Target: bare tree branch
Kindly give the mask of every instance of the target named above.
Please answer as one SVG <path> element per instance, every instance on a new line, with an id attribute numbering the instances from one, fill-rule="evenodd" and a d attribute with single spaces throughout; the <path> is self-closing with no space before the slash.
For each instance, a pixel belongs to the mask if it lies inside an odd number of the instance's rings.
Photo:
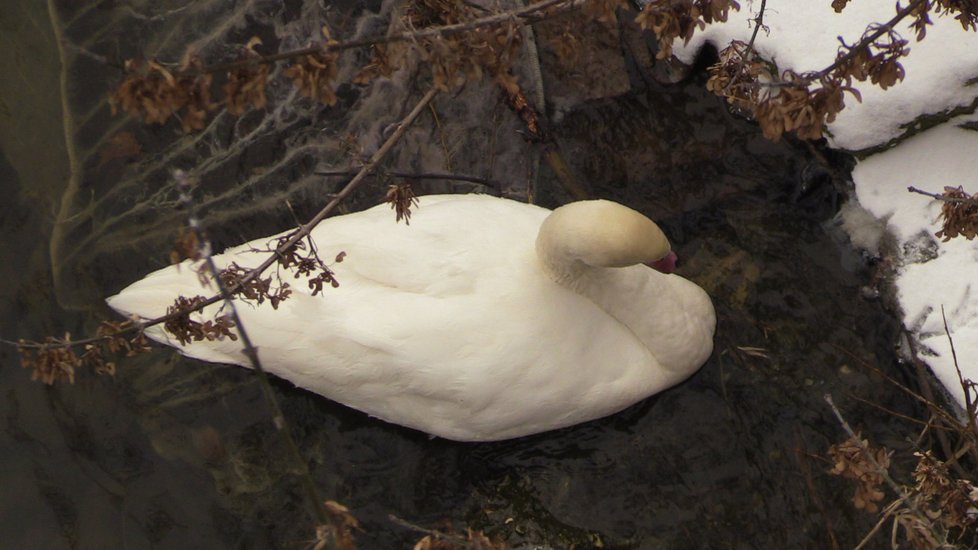
<path id="1" fill-rule="evenodd" d="M 233 294 L 260 275 L 282 257 L 284 253 L 305 237 L 343 201 L 376 167 L 386 156 L 408 128 L 439 91 L 433 86 L 419 101 L 408 115 L 396 125 L 396 129 L 360 170 L 333 199 L 306 223 L 299 226 L 289 239 L 272 252 L 266 260 L 243 276 L 238 283 L 228 288 L 228 292 Z M 191 309 L 180 310 L 136 324 L 132 328 L 126 329 L 125 333 L 138 331 L 200 310 L 223 299 L 221 294 L 211 296 Z M 42 349 L 52 345 L 35 342 L 12 342 L 0 339 L 0 342 L 28 349 Z M 64 346 L 76 347 L 105 340 L 105 336 L 63 342 Z"/>
<path id="2" fill-rule="evenodd" d="M 463 174 L 437 173 L 416 173 L 385 170 L 382 174 L 394 177 L 408 179 L 419 179 L 452 180 L 461 181 L 473 183 L 499 191 L 502 187 L 501 182 L 495 181 L 480 177 Z M 325 170 L 313 172 L 314 174 L 329 177 L 346 177 L 355 175 L 356 171 L 344 170 Z"/>
<path id="3" fill-rule="evenodd" d="M 414 41 L 423 38 L 434 36 L 449 36 L 482 27 L 499 25 L 512 21 L 531 23 L 544 19 L 540 12 L 553 8 L 546 17 L 558 15 L 580 7 L 590 0 L 545 0 L 538 3 L 472 20 L 467 22 L 428 28 L 419 31 L 394 33 L 382 36 L 377 36 L 345 42 L 329 41 L 323 44 L 294 50 L 218 64 L 196 69 L 188 69 L 184 71 L 175 71 L 173 75 L 184 76 L 196 76 L 202 74 L 211 74 L 313 54 L 340 51 L 388 43 Z"/>
<path id="4" fill-rule="evenodd" d="M 876 30 L 865 37 L 858 43 L 850 48 L 846 54 L 839 58 L 832 64 L 818 72 L 813 76 L 812 80 L 823 78 L 847 63 L 881 36 L 893 30 L 898 23 L 908 16 L 922 4 L 929 0 L 913 0 L 908 6 L 902 9 L 889 21 L 879 26 Z"/>

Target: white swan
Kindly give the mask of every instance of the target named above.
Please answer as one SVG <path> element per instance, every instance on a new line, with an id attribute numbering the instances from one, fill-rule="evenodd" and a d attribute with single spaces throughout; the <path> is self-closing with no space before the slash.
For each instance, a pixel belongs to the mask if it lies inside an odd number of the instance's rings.
<path id="1" fill-rule="evenodd" d="M 481 195 L 423 196 L 409 226 L 396 223 L 387 205 L 323 221 L 312 234 L 323 259 L 346 251 L 346 260 L 333 266 L 339 286 L 313 298 L 303 282 L 283 273 L 296 292 L 276 309 L 239 303 L 237 308 L 267 370 L 300 386 L 384 420 L 453 440 L 484 441 L 511 438 L 558 428 L 609 415 L 687 378 L 711 355 L 716 313 L 702 288 L 674 274 L 666 275 L 641 264 L 671 256 L 670 245 L 656 224 L 632 209 L 604 200 L 576 202 L 552 211 L 523 203 Z M 163 314 L 177 296 L 210 295 L 215 290 L 201 288 L 197 274 L 186 264 L 154 272 L 107 301 L 122 314 L 151 318 Z M 246 365 L 239 341 L 197 342 L 182 346 L 155 326 L 146 335 L 201 360 Z M 264 259 L 270 237 L 231 249 L 214 258 L 221 268 L 233 261 L 250 268 Z M 213 316 L 219 307 L 211 305 L 203 314 Z"/>

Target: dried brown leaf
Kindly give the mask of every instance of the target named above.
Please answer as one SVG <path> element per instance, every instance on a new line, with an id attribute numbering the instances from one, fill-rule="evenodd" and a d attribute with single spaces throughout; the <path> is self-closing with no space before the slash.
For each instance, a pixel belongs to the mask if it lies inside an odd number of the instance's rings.
<path id="1" fill-rule="evenodd" d="M 843 442 L 831 446 L 828 451 L 833 463 L 830 473 L 854 480 L 858 482 L 852 501 L 856 508 L 863 509 L 869 512 L 875 512 L 879 509 L 877 503 L 885 496 L 881 489 L 884 479 L 883 475 L 889 467 L 891 452 L 882 447 L 874 449 L 870 446 L 867 440 L 857 439 L 858 435 Z M 866 453 L 865 448 L 872 454 L 872 460 Z M 876 463 L 882 470 L 877 468 Z"/>
<path id="2" fill-rule="evenodd" d="M 141 146 L 132 132 L 125 131 L 117 133 L 111 137 L 104 147 L 99 150 L 99 167 L 114 160 L 127 160 L 137 156 L 143 152 Z"/>
<path id="3" fill-rule="evenodd" d="M 338 57 L 337 52 L 323 51 L 304 55 L 283 71 L 283 75 L 291 79 L 301 94 L 330 106 L 334 105 L 338 99 L 333 88 L 333 83 L 338 73 L 337 61 Z"/>
<path id="4" fill-rule="evenodd" d="M 226 80 L 222 88 L 224 95 L 224 103 L 229 113 L 236 115 L 243 114 L 250 106 L 256 109 L 264 108 L 267 103 L 266 88 L 270 68 L 269 64 L 262 64 L 239 67 L 228 72 Z"/>
<path id="5" fill-rule="evenodd" d="M 202 296 L 197 296 L 190 298 L 179 296 L 167 310 L 168 315 L 180 312 L 184 313 L 165 322 L 164 329 L 177 338 L 181 345 L 186 345 L 193 341 L 209 341 L 228 339 L 237 340 L 237 335 L 232 331 L 234 323 L 229 316 L 225 315 L 201 322 L 190 319 L 190 312 L 199 307 L 206 299 Z"/>
<path id="6" fill-rule="evenodd" d="M 727 20 L 730 9 L 739 10 L 739 3 L 734 0 L 653 0 L 647 3 L 635 20 L 640 28 L 653 31 L 656 35 L 658 46 L 657 59 L 668 58 L 672 52 L 672 43 L 677 39 L 681 39 L 687 44 L 697 29 L 702 29 L 708 24 L 715 22 L 723 22 Z"/>
<path id="7" fill-rule="evenodd" d="M 969 196 L 961 187 L 956 187 L 945 186 L 942 196 L 946 199 L 943 203 L 940 216 L 943 220 L 942 229 L 935 234 L 945 242 L 955 237 L 962 236 L 969 240 L 973 240 L 978 234 L 978 193 Z"/>
<path id="8" fill-rule="evenodd" d="M 385 199 L 391 205 L 391 209 L 395 210 L 396 216 L 396 222 L 398 222 L 403 218 L 405 221 L 406 225 L 410 225 L 410 220 L 412 212 L 412 207 L 418 206 L 419 202 L 413 191 L 411 184 L 406 182 L 403 182 L 389 185 Z"/>

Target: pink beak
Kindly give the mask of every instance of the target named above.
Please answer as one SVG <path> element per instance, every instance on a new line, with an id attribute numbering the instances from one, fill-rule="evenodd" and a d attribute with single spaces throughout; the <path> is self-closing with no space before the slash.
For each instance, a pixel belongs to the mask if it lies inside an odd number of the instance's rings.
<path id="1" fill-rule="evenodd" d="M 678 257 L 671 249 L 668 254 L 662 258 L 656 261 L 648 263 L 646 265 L 663 273 L 669 274 L 675 270 Z"/>

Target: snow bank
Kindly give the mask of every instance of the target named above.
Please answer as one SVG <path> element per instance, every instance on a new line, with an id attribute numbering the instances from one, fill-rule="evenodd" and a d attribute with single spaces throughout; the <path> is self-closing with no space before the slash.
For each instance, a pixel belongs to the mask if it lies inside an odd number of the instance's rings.
<path id="1" fill-rule="evenodd" d="M 908 185 L 940 193 L 945 185 L 962 186 L 971 193 L 978 191 L 978 132 L 961 124 L 978 121 L 978 115 L 964 115 L 911 137 L 883 152 L 861 159 L 853 173 L 858 200 L 870 213 L 883 220 L 900 245 L 903 263 L 895 282 L 906 325 L 916 333 L 923 357 L 960 403 L 963 398 L 940 311 L 943 305 L 964 376 L 978 381 L 978 242 L 959 238 L 940 243 L 933 235 L 939 228 L 940 202 L 906 191 Z M 928 27 L 925 39 L 918 43 L 906 23 L 897 27 L 901 35 L 910 41 L 911 54 L 902 61 L 906 74 L 904 81 L 885 91 L 866 83 L 856 85 L 862 93 L 862 104 L 847 96 L 846 108 L 829 127 L 831 146 L 853 151 L 875 148 L 905 134 L 921 115 L 941 114 L 972 105 L 978 95 L 978 33 L 964 31 L 954 18 L 932 16 L 935 25 Z M 841 36 L 849 45 L 859 41 L 868 23 L 889 21 L 896 13 L 893 0 L 856 0 L 838 15 L 827 0 L 802 2 L 768 2 L 763 21 L 769 30 L 760 32 L 754 45 L 764 58 L 775 61 L 781 71 L 788 68 L 800 72 L 823 69 L 834 61 Z M 741 12 L 731 13 L 730 21 L 698 31 L 689 45 L 676 44 L 675 53 L 681 60 L 690 61 L 707 41 L 722 49 L 732 40 L 748 41 L 759 1 L 742 1 Z"/>

